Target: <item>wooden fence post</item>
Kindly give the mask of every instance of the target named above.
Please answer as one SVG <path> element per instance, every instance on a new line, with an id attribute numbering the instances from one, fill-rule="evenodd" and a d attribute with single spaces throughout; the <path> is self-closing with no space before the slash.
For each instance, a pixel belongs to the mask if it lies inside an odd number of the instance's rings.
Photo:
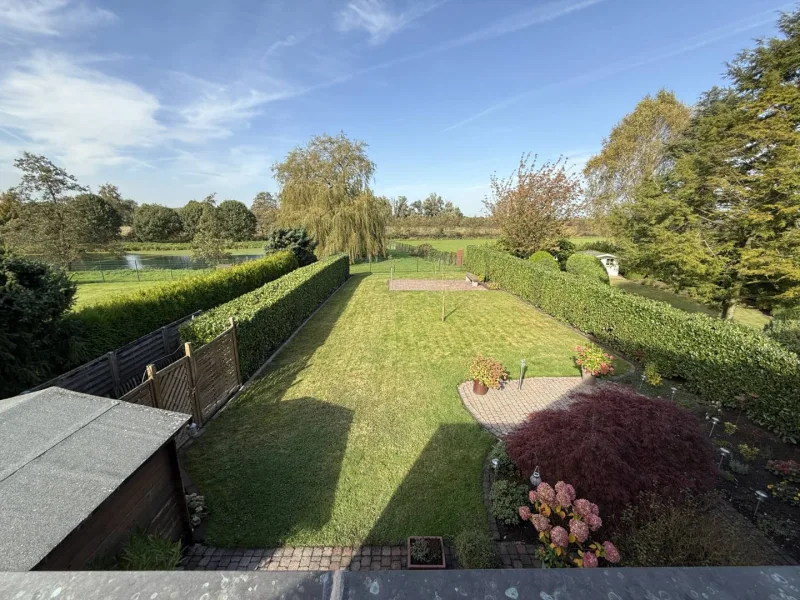
<path id="1" fill-rule="evenodd" d="M 237 377 L 238 384 L 242 386 L 242 376 L 241 372 L 239 352 L 237 335 L 235 322 L 233 317 L 229 317 L 229 321 L 230 327 L 232 331 L 233 343 L 233 351 Z"/>
<path id="2" fill-rule="evenodd" d="M 121 383 L 120 381 L 118 361 L 115 350 L 107 353 L 109 368 L 111 373 L 113 386 L 113 391 L 115 395 L 116 395 Z"/>
<path id="3" fill-rule="evenodd" d="M 185 355 L 188 359 L 188 364 L 190 383 L 190 395 L 192 403 L 195 421 L 199 426 L 203 426 L 203 412 L 199 401 L 199 397 L 197 387 L 197 373 L 195 360 L 192 351 L 192 342 L 188 342 L 184 344 Z"/>
<path id="4" fill-rule="evenodd" d="M 168 338 L 168 334 L 166 326 L 162 326 L 160 329 L 161 333 L 163 347 L 164 355 L 172 354 L 169 349 Z"/>
<path id="5" fill-rule="evenodd" d="M 160 386 L 156 374 L 156 367 L 153 363 L 146 366 L 146 370 L 148 377 L 151 381 L 151 386 L 154 398 L 154 403 L 156 408 L 164 408 Z"/>

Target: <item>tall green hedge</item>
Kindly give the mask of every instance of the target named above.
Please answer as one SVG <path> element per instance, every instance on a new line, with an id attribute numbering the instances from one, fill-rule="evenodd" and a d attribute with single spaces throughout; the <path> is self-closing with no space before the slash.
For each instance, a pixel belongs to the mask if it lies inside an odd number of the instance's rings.
<path id="1" fill-rule="evenodd" d="M 180 331 L 182 339 L 199 344 L 207 343 L 228 327 L 228 318 L 234 317 L 237 327 L 237 338 L 242 372 L 244 377 L 252 375 L 266 360 L 318 306 L 323 300 L 346 280 L 349 275 L 349 258 L 345 255 L 335 255 L 292 272 L 253 291 L 203 314 L 198 318 L 182 325 Z"/>
<path id="2" fill-rule="evenodd" d="M 537 263 L 540 267 L 555 271 L 560 270 L 559 264 L 556 258 L 548 252 L 543 250 L 540 250 L 533 253 L 528 260 L 533 263 Z"/>
<path id="3" fill-rule="evenodd" d="M 87 307 L 67 316 L 67 320 L 74 325 L 75 337 L 74 344 L 80 351 L 75 363 L 79 364 L 132 341 L 160 327 L 175 321 L 198 310 L 206 310 L 227 302 L 298 268 L 297 260 L 291 252 L 285 251 L 227 269 L 219 269 L 205 275 L 183 279 L 165 285 L 138 291 L 128 295 L 114 297 L 103 303 Z"/>
<path id="4" fill-rule="evenodd" d="M 684 380 L 686 387 L 710 400 L 720 400 L 731 406 L 740 406 L 757 422 L 792 441 L 800 440 L 800 359 L 759 332 L 741 325 L 699 314 L 689 314 L 664 303 L 629 294 L 615 288 L 567 273 L 546 270 L 529 261 L 518 259 L 507 254 L 476 246 L 467 249 L 466 269 L 500 284 L 502 288 L 529 302 L 558 319 L 594 336 L 602 343 L 642 362 L 654 362 L 663 375 Z"/>

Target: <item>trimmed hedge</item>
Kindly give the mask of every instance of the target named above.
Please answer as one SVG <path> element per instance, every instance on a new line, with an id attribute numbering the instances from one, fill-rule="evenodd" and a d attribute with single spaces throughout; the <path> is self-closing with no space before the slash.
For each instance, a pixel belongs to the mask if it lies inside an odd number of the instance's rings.
<path id="1" fill-rule="evenodd" d="M 610 284 L 610 278 L 605 268 L 597 257 L 587 254 L 576 253 L 567 258 L 565 271 L 570 273 L 602 282 L 602 283 Z"/>
<path id="2" fill-rule="evenodd" d="M 795 318 L 791 319 L 778 318 L 776 317 L 764 326 L 764 334 L 782 345 L 787 349 L 799 355 L 800 355 L 800 319 Z"/>
<path id="3" fill-rule="evenodd" d="M 349 276 L 349 258 L 345 255 L 336 255 L 299 269 L 203 314 L 198 318 L 183 324 L 180 329 L 182 340 L 202 345 L 210 341 L 228 327 L 228 318 L 233 317 L 236 323 L 240 361 L 243 377 L 250 377 L 266 360 L 336 288 L 340 286 Z"/>
<path id="4" fill-rule="evenodd" d="M 154 330 L 184 317 L 198 310 L 206 310 L 227 302 L 296 269 L 299 265 L 292 252 L 286 251 L 226 269 L 219 269 L 205 275 L 183 279 L 154 288 L 141 290 L 128 295 L 111 298 L 106 302 L 88 307 L 67 316 L 66 320 L 75 324 L 78 335 L 74 345 L 80 347 L 79 364 L 132 341 Z"/>
<path id="5" fill-rule="evenodd" d="M 796 443 L 800 438 L 800 359 L 757 331 L 738 324 L 696 313 L 686 313 L 667 304 L 633 295 L 609 286 L 567 273 L 550 271 L 528 261 L 474 245 L 466 253 L 466 269 L 497 283 L 504 289 L 520 297 L 560 320 L 596 337 L 598 341 L 642 362 L 654 362 L 663 376 L 685 380 L 687 388 L 710 400 L 720 400 L 731 406 L 741 406 L 753 420 Z"/>
<path id="6" fill-rule="evenodd" d="M 543 250 L 538 250 L 529 257 L 529 261 L 533 263 L 538 263 L 542 267 L 552 270 L 560 270 L 558 260 L 553 255 L 548 252 Z"/>

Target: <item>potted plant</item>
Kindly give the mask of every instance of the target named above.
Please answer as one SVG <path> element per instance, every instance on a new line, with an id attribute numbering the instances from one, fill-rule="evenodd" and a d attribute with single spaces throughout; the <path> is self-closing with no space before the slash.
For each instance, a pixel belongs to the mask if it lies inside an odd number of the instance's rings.
<path id="1" fill-rule="evenodd" d="M 473 380 L 473 392 L 477 395 L 485 395 L 489 388 L 499 389 L 504 381 L 508 378 L 508 372 L 505 370 L 500 362 L 492 358 L 479 355 L 471 363 L 468 371 L 467 378 Z"/>
<path id="2" fill-rule="evenodd" d="M 446 568 L 443 539 L 442 537 L 434 536 L 413 536 L 408 538 L 407 543 L 407 563 L 409 569 L 442 569 Z"/>
<path id="3" fill-rule="evenodd" d="M 586 346 L 577 346 L 575 349 L 576 355 L 575 362 L 581 369 L 582 378 L 591 384 L 594 383 L 596 377 L 603 377 L 612 374 L 614 371 L 612 364 L 613 357 L 598 347 L 593 345 Z"/>

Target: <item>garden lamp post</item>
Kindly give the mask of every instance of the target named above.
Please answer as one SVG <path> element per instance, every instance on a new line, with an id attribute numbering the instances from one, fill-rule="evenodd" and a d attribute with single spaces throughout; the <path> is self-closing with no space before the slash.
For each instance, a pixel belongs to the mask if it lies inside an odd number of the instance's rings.
<path id="1" fill-rule="evenodd" d="M 491 458 L 491 463 L 493 471 L 494 481 L 495 479 L 496 482 L 498 473 L 499 467 L 499 459 L 497 458 L 493 458 L 492 460 Z"/>
<path id="2" fill-rule="evenodd" d="M 520 362 L 520 371 L 519 384 L 518 389 L 522 390 L 521 389 L 523 384 L 524 373 L 526 368 L 526 361 L 523 357 Z"/>
<path id="3" fill-rule="evenodd" d="M 719 468 L 721 469 L 724 461 L 726 457 L 729 457 L 731 453 L 727 448 L 720 448 L 720 452 L 721 456 L 719 464 Z"/>
<path id="4" fill-rule="evenodd" d="M 638 388 L 640 390 L 641 390 L 644 382 L 645 382 L 646 376 L 645 374 L 642 374 L 640 378 L 640 382 Z"/>
<path id="5" fill-rule="evenodd" d="M 715 417 L 712 417 L 711 419 L 712 423 L 711 432 L 710 430 L 709 437 L 713 436 L 712 435 L 715 427 L 719 422 L 719 418 Z"/>
<path id="6" fill-rule="evenodd" d="M 675 394 L 677 391 L 677 387 L 673 387 L 675 386 L 671 387 L 671 400 L 675 401 L 674 400 Z"/>
<path id="7" fill-rule="evenodd" d="M 766 492 L 759 490 L 755 492 L 757 499 L 757 503 L 754 514 L 754 519 L 757 515 L 758 509 L 763 501 L 767 500 L 769 496 Z"/>

